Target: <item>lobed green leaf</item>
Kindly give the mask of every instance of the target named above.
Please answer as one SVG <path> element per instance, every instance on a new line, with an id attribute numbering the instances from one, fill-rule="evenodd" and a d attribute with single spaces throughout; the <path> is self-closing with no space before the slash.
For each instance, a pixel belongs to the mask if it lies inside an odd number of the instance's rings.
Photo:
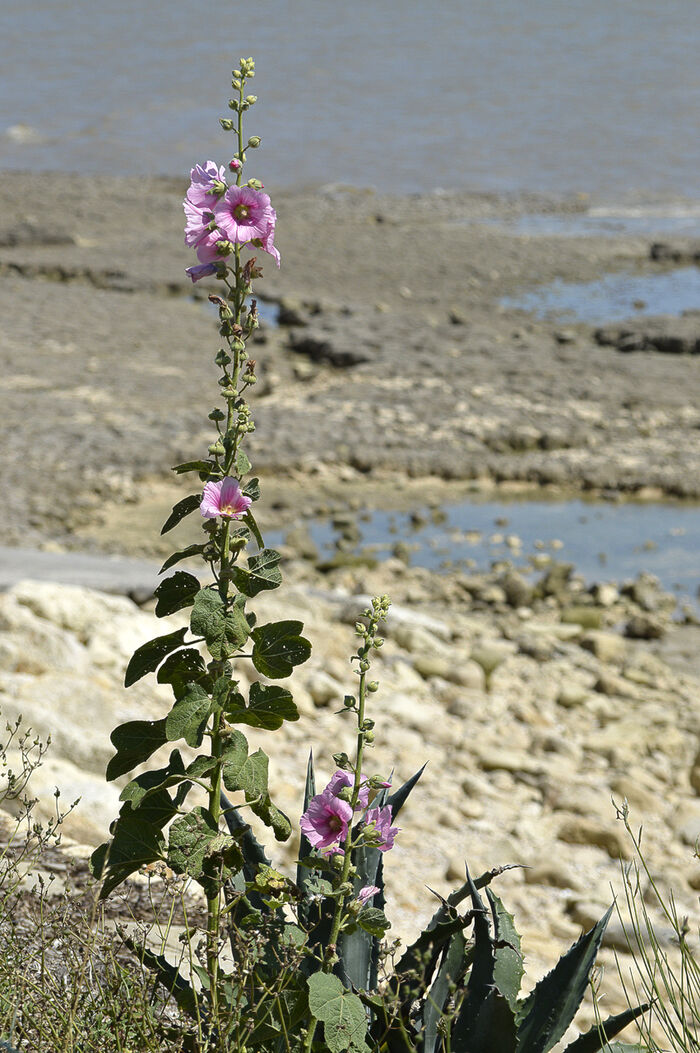
<path id="1" fill-rule="evenodd" d="M 362 1049 L 367 1031 L 367 1018 L 361 1001 L 356 995 L 346 990 L 339 979 L 333 975 L 320 972 L 312 975 L 307 980 L 309 991 L 309 1008 L 312 1014 L 323 1023 L 325 1043 L 330 1053 L 341 1053 L 352 1048 Z"/>
<path id="2" fill-rule="evenodd" d="M 196 683 L 191 683 L 183 695 L 176 702 L 165 720 L 165 730 L 168 741 L 175 741 L 183 737 L 188 745 L 197 748 L 201 745 L 206 724 L 214 706 L 213 701 L 204 689 Z"/>
<path id="3" fill-rule="evenodd" d="M 267 730 L 277 730 L 285 720 L 295 721 L 299 719 L 299 713 L 288 690 L 278 685 L 265 685 L 255 681 L 251 686 L 249 694 L 249 705 L 246 706 L 242 695 L 236 692 L 231 695 L 226 705 L 225 714 L 229 723 L 240 723 Z"/>
<path id="4" fill-rule="evenodd" d="M 193 604 L 195 598 L 201 587 L 197 577 L 185 571 L 177 571 L 159 584 L 155 590 L 157 601 L 155 611 L 156 617 L 165 617 Z"/>
<path id="5" fill-rule="evenodd" d="M 214 588 L 204 588 L 196 596 L 190 621 L 191 630 L 193 634 L 204 637 L 212 657 L 218 661 L 228 658 L 243 645 L 250 634 L 250 628 L 243 610 L 239 605 L 235 604 L 228 609 L 219 593 Z"/>
<path id="6" fill-rule="evenodd" d="M 168 740 L 165 728 L 165 718 L 157 721 L 131 721 L 117 727 L 111 734 L 110 739 L 118 753 L 109 760 L 106 772 L 106 781 L 111 781 L 126 773 L 147 759 Z"/>
<path id="7" fill-rule="evenodd" d="M 230 572 L 232 580 L 238 590 L 247 596 L 253 597 L 262 591 L 276 589 L 281 583 L 282 577 L 279 565 L 281 558 L 280 553 L 273 549 L 264 549 L 248 558 L 248 571 L 238 567 L 233 567 Z"/>
<path id="8" fill-rule="evenodd" d="M 252 659 L 256 669 L 265 676 L 271 679 L 280 679 L 289 676 L 296 665 L 300 665 L 309 658 L 311 650 L 310 642 L 300 635 L 303 625 L 300 621 L 286 620 L 257 627 L 252 631 L 253 647 Z"/>
<path id="9" fill-rule="evenodd" d="M 202 555 L 206 546 L 205 542 L 200 544 L 193 544 L 188 546 L 184 549 L 177 551 L 167 558 L 159 570 L 159 574 L 161 574 L 174 565 L 181 561 L 197 555 Z"/>
<path id="10" fill-rule="evenodd" d="M 182 628 L 147 642 L 136 650 L 128 663 L 125 675 L 125 687 L 129 687 L 148 673 L 156 670 L 166 656 L 183 645 L 187 629 Z"/>
<path id="11" fill-rule="evenodd" d="M 161 530 L 162 535 L 174 528 L 183 519 L 194 511 L 199 509 L 203 496 L 199 493 L 193 495 L 189 495 L 174 505 L 170 514 Z"/>

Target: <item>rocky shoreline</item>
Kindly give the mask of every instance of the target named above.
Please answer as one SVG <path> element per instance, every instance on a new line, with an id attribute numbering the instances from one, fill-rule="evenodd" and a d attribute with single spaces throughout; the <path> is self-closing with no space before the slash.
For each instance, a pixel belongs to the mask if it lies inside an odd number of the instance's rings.
<path id="1" fill-rule="evenodd" d="M 248 738 L 270 754 L 272 798 L 298 821 L 306 751 L 312 747 L 321 776 L 331 772 L 331 752 L 352 748 L 352 730 L 337 713 L 353 680 L 348 658 L 353 645 L 353 624 L 370 594 L 388 591 L 395 600 L 375 672 L 382 686 L 376 698 L 377 741 L 371 768 L 404 780 L 426 761 L 427 768 L 401 819 L 401 837 L 386 864 L 393 889 L 390 910 L 394 937 L 409 938 L 435 907 L 429 888 L 443 895 L 463 880 L 465 861 L 475 873 L 504 864 L 521 864 L 498 880 L 498 890 L 522 929 L 531 979 L 548 971 L 561 950 L 598 917 L 621 890 L 620 861 L 632 858 L 632 847 L 614 808 L 628 800 L 634 826 L 643 824 L 646 860 L 664 889 L 672 886 L 680 912 L 695 913 L 700 874 L 693 847 L 700 832 L 699 668 L 691 675 L 686 657 L 696 653 L 700 629 L 674 626 L 668 617 L 674 601 L 644 576 L 619 588 L 609 583 L 588 588 L 561 563 L 546 569 L 534 585 L 511 571 L 443 577 L 390 560 L 376 568 L 337 569 L 322 577 L 305 562 L 287 562 L 285 588 L 255 602 L 261 618 L 302 618 L 314 652 L 290 682 L 302 718 L 276 734 L 250 732 Z M 111 728 L 128 719 L 158 718 L 165 709 L 164 689 L 147 678 L 126 692 L 122 689 L 123 668 L 136 645 L 179 624 L 179 616 L 160 621 L 127 598 L 59 584 L 19 583 L 0 597 L 0 708 L 4 721 L 19 716 L 53 746 L 29 784 L 44 818 L 53 813 L 57 784 L 64 804 L 82 799 L 63 824 L 68 856 L 83 858 L 104 836 L 117 810 L 119 787 L 104 782 Z M 623 927 L 614 920 L 604 947 L 606 1010 L 625 1004 L 615 975 L 614 952 L 628 965 Z M 290 867 L 295 841 L 272 849 L 276 864 Z M 657 918 L 664 939 L 669 926 Z"/>
<path id="2" fill-rule="evenodd" d="M 458 494 L 467 486 L 509 485 L 654 497 L 700 498 L 700 359 L 697 350 L 698 317 L 633 320 L 633 326 L 557 325 L 499 305 L 501 298 L 552 280 L 589 281 L 606 272 L 660 273 L 697 258 L 698 242 L 676 238 L 664 244 L 644 236 L 521 236 L 497 222 L 532 210 L 557 215 L 584 207 L 581 203 L 447 193 L 395 199 L 347 188 L 329 187 L 317 191 L 275 194 L 282 269 L 268 261 L 258 292 L 279 309 L 279 325 L 264 326 L 256 348 L 259 380 L 253 453 L 256 471 L 297 480 L 289 511 L 314 510 L 320 473 L 345 501 L 364 500 L 375 479 L 384 501 L 391 500 L 390 480 L 438 478 Z M 207 443 L 206 410 L 211 405 L 215 330 L 203 283 L 193 288 L 183 273 L 190 257 L 182 242 L 181 181 L 55 175 L 42 177 L 42 208 L 26 190 L 28 176 L 6 172 L 0 190 L 0 306 L 2 313 L 0 407 L 6 427 L 2 466 L 7 498 L 0 513 L 0 538 L 5 543 L 125 550 L 109 520 L 126 504 L 164 486 L 163 510 L 175 490 L 168 469 Z M 126 550 L 141 549 L 133 533 Z"/>

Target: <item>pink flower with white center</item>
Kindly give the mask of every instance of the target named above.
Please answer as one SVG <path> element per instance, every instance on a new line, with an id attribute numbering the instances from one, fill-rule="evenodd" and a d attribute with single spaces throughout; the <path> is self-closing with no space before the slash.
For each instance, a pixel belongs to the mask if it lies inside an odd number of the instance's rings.
<path id="1" fill-rule="evenodd" d="M 366 886 L 360 889 L 357 895 L 357 900 L 364 906 L 374 895 L 380 891 L 379 887 L 372 885 Z"/>
<path id="2" fill-rule="evenodd" d="M 186 196 L 187 200 L 196 207 L 208 208 L 212 211 L 218 197 L 214 191 L 216 183 L 226 185 L 225 172 L 225 167 L 216 165 L 213 161 L 209 160 L 203 165 L 197 165 L 191 169 L 191 183 Z"/>
<path id="3" fill-rule="evenodd" d="M 276 214 L 271 205 L 269 196 L 261 191 L 246 186 L 242 187 L 235 186 L 229 188 L 223 196 L 217 200 L 214 210 L 215 220 L 223 238 L 235 244 L 246 244 L 258 240 L 263 250 L 272 254 L 279 266 L 279 254 L 273 243 L 276 220 Z"/>
<path id="4" fill-rule="evenodd" d="M 302 832 L 313 847 L 324 849 L 338 845 L 338 842 L 345 839 L 353 813 L 349 804 L 325 790 L 324 792 L 313 797 L 306 811 L 301 817 L 300 824 Z"/>
<path id="5" fill-rule="evenodd" d="M 203 495 L 200 505 L 201 514 L 205 518 L 214 518 L 218 516 L 233 519 L 238 519 L 245 513 L 252 503 L 252 499 L 242 493 L 237 479 L 226 476 L 223 480 L 207 483 L 204 488 Z"/>
<path id="6" fill-rule="evenodd" d="M 391 806 L 386 806 L 369 809 L 365 817 L 366 831 L 370 836 L 368 842 L 383 852 L 390 850 L 394 844 L 395 837 L 400 828 L 391 827 L 392 817 Z"/>

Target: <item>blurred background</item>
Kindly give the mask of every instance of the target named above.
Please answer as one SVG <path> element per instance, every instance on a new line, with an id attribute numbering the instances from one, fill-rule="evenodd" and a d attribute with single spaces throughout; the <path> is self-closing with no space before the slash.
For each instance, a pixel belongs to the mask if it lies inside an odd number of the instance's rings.
<path id="1" fill-rule="evenodd" d="M 226 85 L 238 56 L 253 55 L 264 81 L 265 106 L 255 113 L 256 132 L 276 145 L 265 158 L 268 183 L 288 187 L 338 182 L 403 192 L 426 191 L 436 187 L 503 192 L 587 193 L 616 204 L 632 195 L 667 199 L 698 196 L 700 69 L 700 22 L 696 0 L 489 0 L 444 0 L 437 6 L 405 0 L 356 0 L 351 4 L 318 0 L 267 0 L 235 5 L 214 0 L 203 5 L 184 0 L 4 0 L 0 17 L 0 58 L 4 75 L 0 111 L 0 167 L 124 174 L 186 174 L 194 157 L 214 156 L 222 149 L 214 114 L 226 115 Z"/>

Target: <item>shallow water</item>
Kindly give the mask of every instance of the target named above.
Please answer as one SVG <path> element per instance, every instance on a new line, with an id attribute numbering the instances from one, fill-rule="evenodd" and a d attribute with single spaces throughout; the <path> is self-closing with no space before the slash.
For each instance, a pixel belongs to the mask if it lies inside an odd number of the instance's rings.
<path id="1" fill-rule="evenodd" d="M 254 55 L 259 66 L 255 89 L 262 99 L 247 130 L 264 136 L 258 173 L 269 187 L 340 182 L 402 192 L 447 187 L 501 192 L 526 189 L 558 194 L 583 191 L 619 199 L 635 189 L 699 198 L 700 22 L 696 0 L 526 0 L 444 0 L 437 6 L 406 0 L 399 3 L 260 0 L 242 7 L 218 0 L 203 5 L 184 0 L 2 0 L 0 56 L 4 75 L 0 107 L 0 167 L 112 172 L 186 174 L 194 160 L 225 156 L 232 142 L 219 131 L 216 118 L 225 115 L 232 67 L 241 55 Z"/>
<path id="2" fill-rule="evenodd" d="M 696 602 L 700 579 L 700 506 L 686 504 L 622 503 L 571 501 L 467 501 L 442 507 L 444 522 L 432 522 L 433 512 L 426 507 L 414 510 L 426 523 L 417 530 L 407 515 L 380 511 L 369 513 L 364 521 L 357 521 L 362 535 L 358 548 L 375 545 L 377 558 L 387 558 L 399 540 L 415 547 L 409 558 L 413 565 L 442 569 L 472 561 L 476 569 L 488 569 L 494 560 L 509 559 L 519 566 L 527 566 L 527 555 L 538 552 L 549 553 L 554 559 L 573 563 L 586 582 L 622 581 L 646 572 L 656 575 L 665 589 L 677 593 L 680 602 Z M 325 555 L 332 553 L 338 534 L 328 521 L 310 524 L 312 538 Z M 513 545 L 513 538 L 519 538 L 521 545 Z"/>
<path id="3" fill-rule="evenodd" d="M 511 219 L 497 218 L 474 221 L 500 227 L 512 234 L 527 237 L 547 236 L 572 237 L 601 237 L 673 235 L 700 238 L 700 206 L 695 202 L 677 203 L 668 202 L 650 206 L 607 207 L 599 206 L 580 212 L 554 212 L 528 213 Z"/>
<path id="4" fill-rule="evenodd" d="M 505 297 L 500 301 L 502 306 L 509 308 L 519 308 L 532 313 L 537 317 L 586 322 L 594 324 L 627 319 L 636 315 L 679 315 L 686 311 L 700 311 L 700 268 L 692 266 L 654 274 L 634 275 L 623 273 L 608 274 L 595 282 L 567 282 L 557 279 L 549 284 L 514 297 Z"/>

